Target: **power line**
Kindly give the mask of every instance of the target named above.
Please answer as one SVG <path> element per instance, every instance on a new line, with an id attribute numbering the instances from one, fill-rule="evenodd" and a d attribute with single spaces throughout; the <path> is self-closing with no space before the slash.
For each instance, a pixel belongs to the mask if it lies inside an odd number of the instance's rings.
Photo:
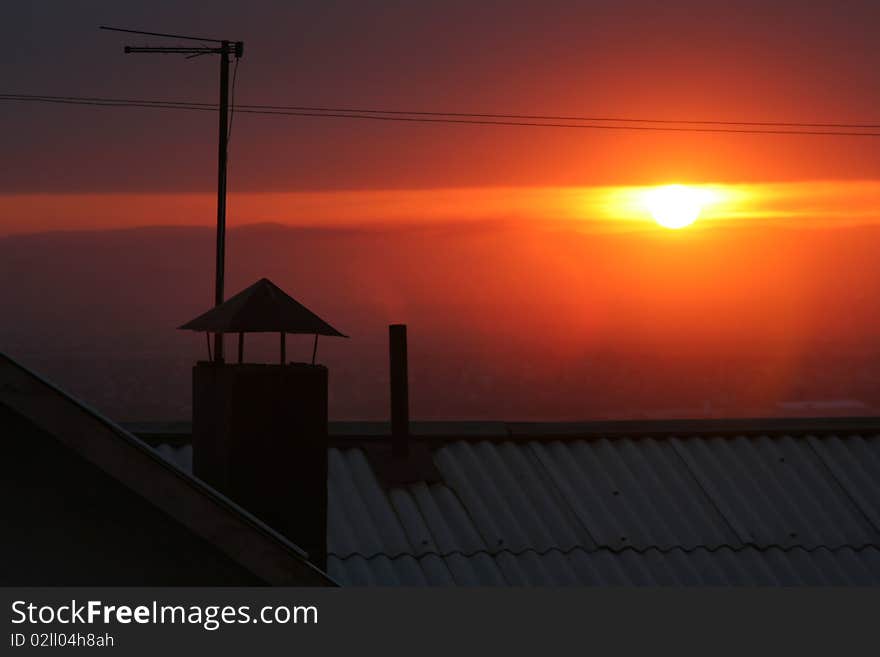
<path id="1" fill-rule="evenodd" d="M 880 128 L 880 124 L 854 123 L 752 122 L 615 118 L 557 117 L 538 115 L 421 112 L 405 112 L 397 110 L 373 110 L 357 108 L 331 108 L 242 104 L 235 107 L 238 113 L 325 118 L 333 118 L 424 123 L 577 129 L 748 134 L 865 137 L 880 137 L 880 132 L 866 132 L 865 130 Z M 26 95 L 22 94 L 0 94 L 0 101 L 42 102 L 64 104 L 206 111 L 216 111 L 218 105 L 198 102 Z M 597 121 L 626 122 L 626 125 L 601 124 Z M 480 117 L 513 117 L 501 119 Z M 564 121 L 584 121 L 580 123 L 559 122 Z M 651 122 L 658 125 L 643 125 Z"/>
<path id="2" fill-rule="evenodd" d="M 808 135 L 880 137 L 880 133 L 851 131 L 802 130 L 696 127 L 669 126 L 623 125 L 602 125 L 587 123 L 578 124 L 570 123 L 452 118 L 357 114 L 322 112 L 290 111 L 239 109 L 240 112 L 260 114 L 300 116 L 410 122 L 529 127 L 639 131 L 676 132 L 720 133 L 784 135 Z"/>
<path id="3" fill-rule="evenodd" d="M 44 97 L 32 96 L 22 97 L 4 94 L 0 96 L 0 101 L 44 102 L 48 103 L 90 105 L 103 106 L 136 107 L 147 108 L 190 109 L 216 112 L 218 108 L 217 104 L 203 103 L 191 103 L 180 101 L 163 101 L 95 98 L 83 97 Z"/>
<path id="4" fill-rule="evenodd" d="M 447 117 L 505 119 L 549 121 L 605 122 L 700 125 L 819 128 L 876 129 L 880 128 L 880 123 L 843 122 L 755 121 L 710 120 L 696 119 L 667 119 L 597 116 L 580 116 L 498 113 L 479 113 L 354 108 L 350 107 L 327 107 L 249 104 L 239 104 L 239 108 L 288 111 L 323 112 L 337 113 L 426 116 Z M 125 99 L 17 94 L 0 94 L 0 99 L 7 98 L 33 99 L 56 98 L 75 100 L 89 100 L 124 103 L 165 104 L 207 107 L 216 109 L 216 104 L 185 101 L 167 101 L 136 99 Z"/>
<path id="5" fill-rule="evenodd" d="M 282 106 L 261 105 L 242 105 L 241 107 L 256 109 L 273 109 L 282 110 L 357 113 L 425 116 L 500 119 L 555 121 L 603 122 L 700 125 L 775 127 L 836 128 L 867 129 L 880 129 L 880 124 L 860 123 L 819 123 L 797 122 L 769 122 L 671 119 L 650 119 L 626 117 L 598 117 L 518 114 L 474 113 L 454 112 L 385 110 L 378 109 Z"/>

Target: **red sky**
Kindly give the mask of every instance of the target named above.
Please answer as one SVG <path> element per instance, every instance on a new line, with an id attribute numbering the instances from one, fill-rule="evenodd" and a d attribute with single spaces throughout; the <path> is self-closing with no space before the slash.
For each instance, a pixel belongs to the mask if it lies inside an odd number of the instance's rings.
<path id="1" fill-rule="evenodd" d="M 246 46 L 236 90 L 238 102 L 484 112 L 509 112 L 690 119 L 877 122 L 879 52 L 874 43 L 880 8 L 875 2 L 553 2 L 382 2 L 214 3 L 209 14 L 199 2 L 40 1 L 6 8 L 7 42 L 0 73 L 5 92 L 214 101 L 217 60 L 122 54 L 121 45 L 149 41 L 95 30 L 101 23 L 244 39 Z M 878 139 L 854 138 L 725 135 L 392 124 L 324 119 L 240 115 L 234 119 L 229 188 L 234 192 L 287 192 L 303 190 L 622 185 L 664 182 L 771 182 L 880 178 Z M 216 122 L 203 113 L 3 103 L 0 107 L 6 167 L 0 181 L 1 193 L 209 192 L 214 186 Z"/>
<path id="2" fill-rule="evenodd" d="M 520 326 L 513 318 L 524 307 L 533 328 L 542 321 L 541 300 L 608 323 L 606 332 L 555 326 L 541 341 L 592 340 L 591 347 L 603 350 L 627 326 L 642 337 L 669 335 L 687 345 L 712 322 L 738 333 L 738 318 L 750 318 L 748 334 L 781 337 L 795 351 L 806 337 L 849 335 L 848 324 L 858 323 L 860 344 L 872 345 L 874 269 L 867 226 L 880 222 L 880 138 L 705 134 L 433 125 L 236 114 L 231 138 L 229 226 L 273 222 L 315 227 L 417 227 L 454 222 L 518 227 L 496 235 L 517 244 L 492 244 L 500 267 L 491 270 L 491 294 L 507 295 L 511 316 L 484 317 L 486 325 Z M 0 61 L 3 92 L 213 102 L 217 94 L 217 60 L 122 54 L 122 45 L 154 42 L 97 31 L 99 24 L 242 39 L 246 46 L 235 89 L 239 103 L 700 120 L 880 123 L 880 50 L 875 46 L 880 4 L 873 2 L 657 2 L 646 0 L 596 2 L 348 1 L 211 3 L 164 0 L 139 2 L 42 0 L 3 7 L 5 56 Z M 209 113 L 0 102 L 4 165 L 0 179 L 0 237 L 29 232 L 213 224 L 217 122 Z M 675 182 L 709 186 L 722 198 L 693 228 L 674 233 L 654 227 L 646 213 L 625 200 L 646 186 Z M 423 304 L 422 288 L 441 294 L 449 284 L 448 263 L 457 263 L 460 286 L 468 279 L 467 263 L 484 251 L 449 239 L 425 269 L 422 256 L 403 258 L 417 286 L 408 293 Z M 352 273 L 354 281 L 381 281 L 364 293 L 365 315 L 381 317 L 382 300 L 402 294 L 377 237 L 371 272 Z M 540 248 L 538 223 L 580 238 L 553 240 L 553 248 Z M 539 352 L 530 344 L 504 362 L 527 362 Z M 450 313 L 433 321 L 468 322 L 468 315 Z M 230 244 L 230 272 L 239 267 L 234 240 Z M 290 272 L 278 272 L 279 279 L 305 289 Z M 197 257 L 210 258 L 211 244 L 202 242 Z M 482 300 L 475 306 L 490 313 L 496 307 Z M 586 245 L 601 251 L 601 259 L 590 258 Z M 36 269 L 26 260 L 19 278 Z M 598 233 L 609 239 L 580 239 Z"/>

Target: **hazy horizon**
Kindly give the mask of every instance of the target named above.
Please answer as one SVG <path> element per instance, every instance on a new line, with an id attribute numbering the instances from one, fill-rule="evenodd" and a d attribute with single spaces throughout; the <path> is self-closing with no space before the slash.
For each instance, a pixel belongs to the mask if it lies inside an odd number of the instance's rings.
<path id="1" fill-rule="evenodd" d="M 880 300 L 864 293 L 880 275 L 871 247 L 880 227 L 767 229 L 757 241 L 750 231 L 730 226 L 666 235 L 583 234 L 550 222 L 495 221 L 371 228 L 296 228 L 254 224 L 229 230 L 228 296 L 265 275 L 352 338 L 321 340 L 318 355 L 330 368 L 332 419 L 384 419 L 387 415 L 387 323 L 409 324 L 413 419 L 579 420 L 595 418 L 870 413 L 880 405 L 880 351 L 872 329 L 880 315 Z M 11 310 L 0 324 L 0 345 L 6 351 L 117 420 L 180 420 L 189 417 L 189 367 L 205 355 L 204 336 L 175 330 L 211 305 L 214 231 L 208 227 L 169 227 L 48 233 L 0 238 L 0 275 L 13 283 L 0 290 L 0 304 Z M 276 357 L 277 337 L 249 337 L 247 357 L 269 361 Z M 785 401 L 860 401 L 863 406 L 810 409 L 779 405 Z M 309 340 L 290 337 L 289 358 L 304 360 L 310 356 Z"/>
<path id="2" fill-rule="evenodd" d="M 644 194 L 657 186 L 620 184 L 600 186 L 518 186 L 329 190 L 318 191 L 230 193 L 227 206 L 229 227 L 267 223 L 306 227 L 361 228 L 516 220 L 530 222 L 566 223 L 573 229 L 595 232 L 662 232 L 644 205 Z M 735 225 L 757 231 L 768 225 L 798 228 L 880 225 L 880 180 L 819 180 L 776 182 L 716 182 L 690 183 L 689 187 L 703 190 L 715 197 L 702 208 L 696 230 Z M 215 226 L 216 194 L 208 192 L 170 193 L 95 192 L 0 194 L 0 236 L 59 230 L 95 230 L 152 226 Z"/>

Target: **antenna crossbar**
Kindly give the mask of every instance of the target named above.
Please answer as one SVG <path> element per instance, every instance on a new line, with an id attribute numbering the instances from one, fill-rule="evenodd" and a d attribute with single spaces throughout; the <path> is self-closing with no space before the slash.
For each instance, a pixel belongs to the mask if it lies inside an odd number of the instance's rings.
<path id="1" fill-rule="evenodd" d="M 124 46 L 124 53 L 155 53 L 178 54 L 213 54 L 211 53 L 221 54 L 224 52 L 223 48 L 211 48 L 205 47 L 201 48 L 195 47 L 148 47 Z"/>

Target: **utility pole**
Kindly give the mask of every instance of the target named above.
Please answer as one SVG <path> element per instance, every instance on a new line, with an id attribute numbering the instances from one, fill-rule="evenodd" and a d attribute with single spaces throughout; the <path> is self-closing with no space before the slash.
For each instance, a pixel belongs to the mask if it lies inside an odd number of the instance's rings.
<path id="1" fill-rule="evenodd" d="M 220 45 L 192 47 L 183 46 L 167 47 L 145 47 L 124 46 L 124 53 L 186 54 L 188 59 L 208 54 L 220 54 L 220 78 L 218 140 L 217 212 L 215 279 L 215 306 L 220 305 L 224 300 L 225 255 L 226 245 L 226 204 L 229 104 L 229 72 L 230 54 L 239 59 L 243 56 L 243 41 L 235 41 L 177 35 L 102 26 L 98 29 L 165 38 L 213 43 Z M 215 333 L 213 358 L 216 363 L 224 362 L 223 333 Z"/>

